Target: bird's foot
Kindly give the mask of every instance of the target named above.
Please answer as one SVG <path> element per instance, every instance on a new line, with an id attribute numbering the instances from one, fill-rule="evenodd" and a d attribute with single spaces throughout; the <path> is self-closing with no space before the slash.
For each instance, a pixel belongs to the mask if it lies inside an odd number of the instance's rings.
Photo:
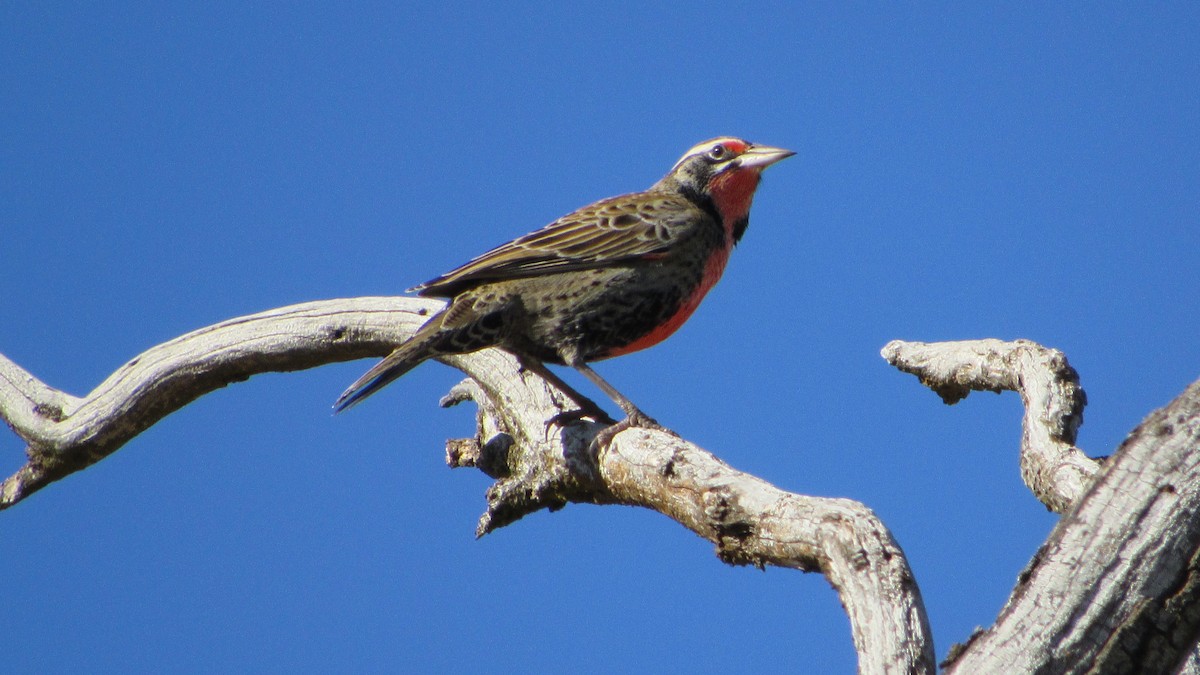
<path id="1" fill-rule="evenodd" d="M 618 423 L 605 412 L 597 407 L 593 410 L 578 409 L 562 412 L 555 415 L 548 419 L 545 424 L 548 435 L 551 428 L 555 426 L 564 427 L 582 422 L 584 419 L 589 418 L 601 424 L 610 425 L 614 425 Z"/>
<path id="2" fill-rule="evenodd" d="M 677 433 L 670 429 L 665 427 L 649 416 L 635 408 L 628 414 L 626 418 L 609 426 L 597 433 L 591 443 L 592 450 L 596 451 L 605 450 L 616 435 L 630 428 L 640 428 L 661 431 L 679 437 Z"/>

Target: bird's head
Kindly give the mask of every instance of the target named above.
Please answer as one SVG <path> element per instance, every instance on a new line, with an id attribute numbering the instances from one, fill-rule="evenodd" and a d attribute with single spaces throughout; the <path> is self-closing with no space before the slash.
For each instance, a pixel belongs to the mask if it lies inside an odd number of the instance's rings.
<path id="1" fill-rule="evenodd" d="M 760 181 L 761 172 L 767 167 L 796 153 L 775 147 L 754 144 L 734 137 L 719 137 L 695 145 L 682 156 L 667 175 L 652 188 L 678 191 L 705 208 L 715 209 L 737 240 L 744 231 L 754 193 Z"/>

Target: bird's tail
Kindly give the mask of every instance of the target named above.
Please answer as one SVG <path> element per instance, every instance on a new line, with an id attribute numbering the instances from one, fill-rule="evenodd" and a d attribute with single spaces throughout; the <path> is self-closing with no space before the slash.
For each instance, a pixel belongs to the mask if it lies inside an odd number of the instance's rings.
<path id="1" fill-rule="evenodd" d="M 440 329 L 438 316 L 435 316 L 418 330 L 414 335 L 359 378 L 341 394 L 333 406 L 335 415 L 350 408 L 405 374 L 426 360 L 438 354 L 432 345 Z"/>

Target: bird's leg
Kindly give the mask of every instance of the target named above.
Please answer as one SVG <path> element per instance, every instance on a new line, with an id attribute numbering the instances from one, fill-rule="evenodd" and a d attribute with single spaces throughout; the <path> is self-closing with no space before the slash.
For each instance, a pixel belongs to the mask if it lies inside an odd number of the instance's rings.
<path id="1" fill-rule="evenodd" d="M 600 423 L 611 425 L 617 423 L 599 405 L 576 390 L 551 371 L 538 360 L 523 354 L 515 354 L 523 368 L 537 375 L 558 389 L 578 406 L 578 410 L 560 413 L 551 418 L 547 423 L 547 428 L 555 424 L 563 425 L 577 422 L 584 417 L 590 417 Z"/>
<path id="2" fill-rule="evenodd" d="M 584 362 L 569 364 L 581 373 L 595 384 L 615 402 L 619 405 L 629 418 L 639 421 L 649 422 L 652 426 L 658 423 L 644 413 L 626 397 Z M 639 423 L 633 426 L 641 426 Z"/>
<path id="3" fill-rule="evenodd" d="M 626 414 L 626 418 L 619 422 L 610 426 L 599 432 L 593 441 L 594 445 L 599 448 L 605 448 L 616 435 L 629 428 L 637 427 L 658 430 L 677 435 L 672 431 L 664 427 L 655 420 L 644 413 L 626 397 L 585 363 L 578 361 L 570 364 L 607 394 L 611 399 L 619 405 Z"/>

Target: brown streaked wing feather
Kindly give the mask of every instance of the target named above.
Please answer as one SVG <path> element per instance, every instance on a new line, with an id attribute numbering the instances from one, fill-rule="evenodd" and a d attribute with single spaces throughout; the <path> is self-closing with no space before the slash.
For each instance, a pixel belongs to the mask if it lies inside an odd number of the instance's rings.
<path id="1" fill-rule="evenodd" d="M 708 216 L 684 197 L 672 194 L 638 193 L 602 200 L 560 218 L 541 229 L 513 240 L 475 258 L 457 269 L 411 289 L 425 296 L 450 297 L 465 289 L 487 281 L 534 276 L 602 266 L 614 262 L 661 254 L 689 233 L 700 222 Z"/>

